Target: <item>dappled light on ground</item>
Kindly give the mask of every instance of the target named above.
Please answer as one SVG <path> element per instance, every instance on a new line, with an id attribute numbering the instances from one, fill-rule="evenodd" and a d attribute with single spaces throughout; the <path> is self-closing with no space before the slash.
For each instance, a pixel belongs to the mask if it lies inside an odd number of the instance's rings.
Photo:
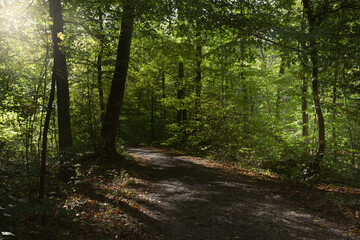
<path id="1" fill-rule="evenodd" d="M 225 170 L 226 166 L 206 160 L 170 154 L 152 149 L 128 149 L 142 165 L 142 172 L 146 178 L 153 179 L 154 183 L 144 203 L 148 215 L 154 218 L 160 223 L 159 227 L 165 234 L 165 239 L 309 239 L 353 239 L 345 230 L 346 226 L 338 219 L 331 217 L 330 212 L 318 211 L 313 211 L 301 199 L 297 200 L 288 196 L 289 194 L 278 181 L 267 181 L 261 180 L 264 175 L 256 173 L 252 174 L 238 174 L 234 174 L 235 167 Z M 265 175 L 268 180 L 274 177 Z"/>

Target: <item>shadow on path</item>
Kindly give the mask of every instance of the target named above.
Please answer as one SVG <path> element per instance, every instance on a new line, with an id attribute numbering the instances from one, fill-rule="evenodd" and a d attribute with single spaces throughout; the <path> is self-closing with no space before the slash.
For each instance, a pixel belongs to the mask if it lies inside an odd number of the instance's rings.
<path id="1" fill-rule="evenodd" d="M 188 158 L 178 155 L 169 154 L 146 148 L 129 148 L 128 152 L 143 158 L 143 164 L 138 167 L 142 177 L 147 178 L 155 183 L 142 204 L 145 208 L 144 213 L 155 220 L 147 223 L 151 225 L 156 222 L 157 226 L 151 226 L 158 229 L 165 235 L 165 239 L 174 240 L 186 239 L 207 240 L 244 239 L 248 240 L 261 239 L 287 240 L 292 239 L 355 239 L 346 235 L 340 224 L 321 217 L 315 213 L 307 212 L 301 202 L 288 200 L 266 184 L 261 185 L 261 181 L 245 176 L 232 177 L 226 176 L 215 169 L 200 165 Z"/>

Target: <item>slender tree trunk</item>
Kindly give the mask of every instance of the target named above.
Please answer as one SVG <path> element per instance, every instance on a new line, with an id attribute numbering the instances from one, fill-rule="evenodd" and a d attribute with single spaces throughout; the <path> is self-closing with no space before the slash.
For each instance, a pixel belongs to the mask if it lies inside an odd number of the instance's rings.
<path id="1" fill-rule="evenodd" d="M 196 46 L 196 68 L 195 87 L 195 92 L 196 96 L 195 101 L 195 120 L 199 121 L 200 119 L 201 98 L 202 84 L 202 74 L 201 70 L 202 56 L 202 47 L 200 44 Z"/>
<path id="2" fill-rule="evenodd" d="M 227 92 L 226 91 L 226 72 L 227 70 L 223 59 L 225 58 L 222 55 L 219 60 L 220 60 L 220 71 L 221 77 L 220 75 L 221 87 L 221 107 L 223 108 L 225 107 L 226 97 Z M 214 89 L 215 85 L 215 81 L 214 79 L 212 86 Z"/>
<path id="3" fill-rule="evenodd" d="M 319 80 L 318 57 L 317 42 L 315 38 L 311 38 L 309 42 L 310 50 L 310 58 L 312 65 L 312 93 L 315 110 L 316 118 L 318 126 L 318 143 L 316 155 L 312 163 L 312 167 L 316 172 L 320 171 L 320 164 L 324 156 L 326 144 L 325 139 L 325 123 L 323 113 L 321 107 L 320 95 L 319 88 Z M 303 0 L 304 11 L 307 16 L 308 21 L 309 25 L 309 32 L 311 36 L 313 36 L 315 27 L 320 26 L 321 22 L 318 15 L 314 13 L 311 5 L 309 0 Z"/>
<path id="4" fill-rule="evenodd" d="M 316 50 L 313 50 L 311 54 L 312 68 L 312 86 L 313 98 L 315 109 L 316 117 L 318 125 L 318 145 L 316 155 L 314 162 L 314 166 L 315 170 L 319 170 L 320 168 L 320 163 L 325 153 L 325 145 L 326 147 L 325 138 L 325 123 L 321 107 L 319 88 L 318 73 L 318 54 Z M 309 46 L 312 48 L 316 48 L 313 43 Z"/>
<path id="5" fill-rule="evenodd" d="M 161 75 L 162 92 L 162 99 L 164 100 L 166 97 L 166 85 L 165 72 L 166 71 L 162 70 Z M 164 124 L 166 123 L 166 110 L 167 109 L 163 108 L 162 117 Z"/>
<path id="6" fill-rule="evenodd" d="M 43 130 L 42 140 L 41 161 L 40 177 L 39 190 L 39 199 L 44 199 L 45 197 L 46 176 L 46 169 L 47 149 L 48 137 L 48 133 L 53 105 L 54 100 L 55 96 L 55 78 L 56 78 L 53 74 L 51 85 L 50 97 L 49 98 L 47 108 L 44 125 Z"/>
<path id="7" fill-rule="evenodd" d="M 53 77 L 56 83 L 57 93 L 58 117 L 59 141 L 59 151 L 65 151 L 73 146 L 72 137 L 70 117 L 70 106 L 69 93 L 68 76 L 65 53 L 65 48 L 63 44 L 64 35 L 63 26 L 63 21 L 61 5 L 61 0 L 49 0 L 49 4 L 50 16 L 53 20 L 53 24 L 51 30 L 52 34 L 53 48 L 54 61 L 53 72 Z"/>
<path id="8" fill-rule="evenodd" d="M 249 104 L 250 106 L 250 101 L 248 85 L 246 82 L 245 74 L 246 73 L 242 72 L 240 74 L 242 92 L 243 104 L 243 111 L 242 115 L 243 127 L 244 138 L 247 139 L 249 138 L 250 134 L 250 111 Z"/>
<path id="9" fill-rule="evenodd" d="M 301 95 L 301 104 L 302 124 L 302 136 L 304 139 L 305 148 L 304 149 L 304 157 L 308 157 L 308 155 L 310 152 L 309 141 L 310 143 L 309 134 L 309 124 L 308 105 L 308 101 L 307 103 L 308 95 L 308 77 L 306 74 L 305 66 L 301 77 L 302 78 Z"/>
<path id="10" fill-rule="evenodd" d="M 152 88 L 151 90 L 150 101 L 151 101 L 150 118 L 151 118 L 150 127 L 150 144 L 152 144 L 155 139 L 155 107 L 155 101 L 154 92 Z"/>
<path id="11" fill-rule="evenodd" d="M 354 151 L 356 147 L 354 143 L 352 131 L 352 129 L 349 125 L 348 129 L 350 142 L 352 151 L 351 152 L 352 158 L 351 163 L 355 168 L 356 166 L 356 158 L 355 153 Z"/>
<path id="12" fill-rule="evenodd" d="M 337 139 L 336 130 L 336 118 L 337 118 L 336 114 L 337 94 L 337 88 L 335 84 L 333 87 L 333 111 L 332 116 L 333 114 L 332 127 L 332 131 L 333 149 L 333 157 L 336 161 L 337 157 L 337 148 L 336 137 Z M 335 74 L 335 80 L 337 80 L 337 71 Z"/>
<path id="13" fill-rule="evenodd" d="M 310 149 L 309 142 L 310 142 L 309 135 L 309 124 L 308 103 L 308 93 L 309 77 L 308 79 L 309 74 L 308 73 L 309 59 L 307 54 L 303 53 L 303 54 L 299 56 L 299 59 L 302 64 L 301 77 L 302 82 L 301 91 L 301 103 L 302 125 L 302 136 L 304 140 L 305 147 L 304 150 L 304 157 L 307 158 L 310 153 Z M 302 41 L 304 42 L 301 42 L 301 48 L 305 53 L 307 50 L 306 42 Z M 305 19 L 303 14 L 302 27 L 302 31 L 305 31 L 306 27 Z"/>
<path id="14" fill-rule="evenodd" d="M 97 61 L 97 84 L 99 96 L 99 100 L 100 108 L 101 114 L 100 112 L 101 121 L 104 121 L 105 106 L 104 101 L 103 91 L 102 76 L 102 62 L 104 47 L 103 39 L 101 37 L 99 42 L 100 46 L 100 50 Z M 99 8 L 99 26 L 101 33 L 103 30 L 103 13 L 100 7 Z"/>
<path id="15" fill-rule="evenodd" d="M 51 135 L 51 141 L 52 145 L 58 154 L 60 152 L 59 147 L 58 141 L 57 140 L 58 138 L 56 128 L 56 114 L 52 114 L 53 120 L 53 129 L 55 130 L 51 131 L 54 133 Z"/>
<path id="16" fill-rule="evenodd" d="M 281 87 L 279 86 L 277 86 L 277 91 L 275 109 L 275 119 L 277 123 L 280 121 L 280 113 L 281 95 Z M 282 78 L 285 72 L 285 67 L 286 63 L 285 61 L 285 57 L 282 57 L 281 60 L 280 68 L 278 77 L 281 78 Z"/>
<path id="17" fill-rule="evenodd" d="M 309 135 L 309 125 L 308 106 L 307 102 L 308 88 L 308 78 L 306 75 L 306 70 L 303 70 L 302 75 L 301 97 L 302 115 L 302 137 L 307 138 Z M 306 139 L 305 143 L 307 144 L 308 142 Z"/>
<path id="18" fill-rule="evenodd" d="M 119 39 L 117 50 L 117 55 L 115 69 L 105 114 L 104 119 L 102 130 L 102 134 L 103 142 L 102 150 L 112 152 L 116 152 L 116 148 L 115 144 L 119 118 L 121 106 L 122 106 L 129 61 L 131 43 L 133 30 L 134 16 L 135 10 L 132 6 L 128 5 L 128 1 L 125 1 L 123 8 L 123 14 L 122 18 L 120 34 Z"/>
<path id="19" fill-rule="evenodd" d="M 161 116 L 162 122 L 162 126 L 161 135 L 158 136 L 162 139 L 165 139 L 166 137 L 166 132 L 167 114 L 167 110 L 165 106 L 162 106 Z M 164 101 L 166 97 L 166 84 L 165 71 L 166 70 L 162 69 L 161 74 L 161 80 L 162 96 L 162 100 Z"/>
<path id="20" fill-rule="evenodd" d="M 41 158 L 39 186 L 39 201 L 41 205 L 42 201 L 41 200 L 45 199 L 46 180 L 47 176 L 46 162 L 47 158 L 47 148 L 48 138 L 47 138 L 50 122 L 54 99 L 55 97 L 55 82 L 54 77 L 51 84 L 51 90 L 47 108 L 43 131 L 42 142 Z M 41 212 L 41 218 L 42 224 L 43 226 L 47 225 L 47 218 L 46 211 Z"/>
<path id="21" fill-rule="evenodd" d="M 350 121 L 348 119 L 348 125 L 347 129 L 349 134 L 350 145 L 352 150 L 351 153 L 352 156 L 351 163 L 355 168 L 356 166 L 356 158 L 355 153 L 354 151 L 356 147 L 354 142 L 352 130 Z M 348 109 L 348 103 L 347 98 L 348 100 L 347 92 L 345 89 L 344 94 L 345 108 Z"/>
<path id="22" fill-rule="evenodd" d="M 250 133 L 251 122 L 250 124 L 251 112 L 251 95 L 248 83 L 246 78 L 245 71 L 246 66 L 244 61 L 245 53 L 245 45 L 242 41 L 240 45 L 240 50 L 241 52 L 239 61 L 241 62 L 241 67 L 240 78 L 242 93 L 242 98 L 243 104 L 242 102 L 243 107 L 242 108 L 243 134 L 244 134 L 243 138 L 245 139 L 249 139 L 250 137 L 251 131 Z M 263 50 L 261 46 L 261 52 L 263 55 Z"/>
<path id="23" fill-rule="evenodd" d="M 181 133 L 181 140 L 180 138 L 181 143 L 185 143 L 187 138 L 186 129 L 184 126 L 185 122 L 186 124 L 187 116 L 187 111 L 184 105 L 185 92 L 184 79 L 184 64 L 181 60 L 178 65 L 178 81 L 177 98 L 179 102 L 180 105 L 178 110 L 177 111 L 177 123 L 180 128 Z"/>
<path id="24" fill-rule="evenodd" d="M 104 100 L 103 88 L 102 79 L 102 62 L 103 50 L 103 46 L 101 46 L 101 48 L 100 52 L 98 56 L 97 65 L 97 84 L 99 96 L 100 112 L 101 110 L 100 117 L 103 122 L 104 120 L 105 107 Z"/>
<path id="25" fill-rule="evenodd" d="M 44 86 L 47 86 L 48 67 L 49 51 L 49 37 L 47 37 L 46 42 L 46 55 L 44 63 L 44 72 L 43 76 L 44 80 Z M 38 146 L 37 144 L 38 151 L 37 155 L 41 158 L 41 151 L 42 153 L 41 145 L 42 131 L 43 131 L 41 126 L 43 125 L 43 119 L 44 115 L 41 111 L 40 116 L 40 125 L 38 141 Z M 43 97 L 42 104 L 42 106 L 45 106 L 45 97 Z M 43 94 L 44 95 L 42 96 L 46 96 L 46 87 L 44 87 Z M 38 94 L 40 87 L 41 83 L 39 86 L 37 92 Z"/>
<path id="26" fill-rule="evenodd" d="M 94 84 L 91 77 L 89 75 L 90 73 L 90 69 L 88 69 L 87 72 L 87 85 L 88 91 L 87 95 L 88 109 L 88 124 L 89 134 L 92 144 L 93 149 L 95 150 L 97 145 L 96 141 L 97 139 L 95 132 L 94 119 L 94 114 L 93 97 L 92 99 L 94 88 Z"/>
<path id="27" fill-rule="evenodd" d="M 184 79 L 184 63 L 181 61 L 180 60 L 178 67 L 178 81 L 179 81 L 177 93 L 177 98 L 180 102 L 180 106 L 181 105 L 177 112 L 177 121 L 178 123 L 182 123 L 186 121 L 187 119 L 187 112 L 184 106 L 183 99 L 185 98 L 185 94 Z"/>
<path id="28" fill-rule="evenodd" d="M 306 155 L 310 153 L 309 142 L 309 124 L 308 103 L 308 88 L 309 82 L 307 66 L 309 65 L 308 56 L 304 54 L 304 55 L 299 57 L 302 63 L 302 67 L 301 78 L 302 82 L 301 91 L 301 103 L 302 125 L 302 136 L 304 139 L 304 143 L 306 144 L 305 149 L 305 153 Z M 301 44 L 301 46 L 303 51 L 306 51 L 306 44 L 305 42 Z M 305 29 L 305 27 L 302 28 Z"/>

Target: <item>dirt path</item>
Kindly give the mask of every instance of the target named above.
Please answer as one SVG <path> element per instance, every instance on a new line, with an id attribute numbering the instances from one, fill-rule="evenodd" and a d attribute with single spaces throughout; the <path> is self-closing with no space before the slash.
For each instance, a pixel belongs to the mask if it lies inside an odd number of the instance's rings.
<path id="1" fill-rule="evenodd" d="M 149 227 L 159 230 L 163 235 L 162 239 L 171 240 L 209 240 L 244 239 L 248 240 L 265 239 L 283 240 L 296 239 L 357 239 L 346 235 L 341 224 L 341 219 L 332 219 L 328 215 L 317 212 L 308 212 L 301 199 L 295 200 L 287 197 L 266 181 L 262 181 L 246 176 L 231 176 L 221 173 L 218 169 L 207 167 L 187 157 L 169 154 L 152 149 L 138 148 L 129 148 L 128 152 L 137 156 L 141 157 L 142 174 L 153 183 L 145 200 L 141 204 L 144 208 L 143 213 L 149 217 L 145 222 Z"/>

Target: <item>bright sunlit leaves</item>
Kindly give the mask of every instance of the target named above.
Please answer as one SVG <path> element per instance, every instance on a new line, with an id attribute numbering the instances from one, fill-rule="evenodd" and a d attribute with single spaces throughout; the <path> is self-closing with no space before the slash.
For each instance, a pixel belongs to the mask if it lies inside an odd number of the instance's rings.
<path id="1" fill-rule="evenodd" d="M 26 1 L 16 0 L 18 1 L 11 0 L 5 1 L 7 0 L 0 0 L 0 24 L 1 28 L 8 32 L 12 33 L 12 32 L 25 30 L 25 27 L 28 27 L 32 22 L 32 15 L 30 11 L 30 8 L 33 2 L 34 1 Z"/>
<path id="2" fill-rule="evenodd" d="M 65 34 L 63 32 L 59 32 L 58 34 L 57 32 L 57 37 L 62 41 L 64 41 L 65 37 Z"/>

